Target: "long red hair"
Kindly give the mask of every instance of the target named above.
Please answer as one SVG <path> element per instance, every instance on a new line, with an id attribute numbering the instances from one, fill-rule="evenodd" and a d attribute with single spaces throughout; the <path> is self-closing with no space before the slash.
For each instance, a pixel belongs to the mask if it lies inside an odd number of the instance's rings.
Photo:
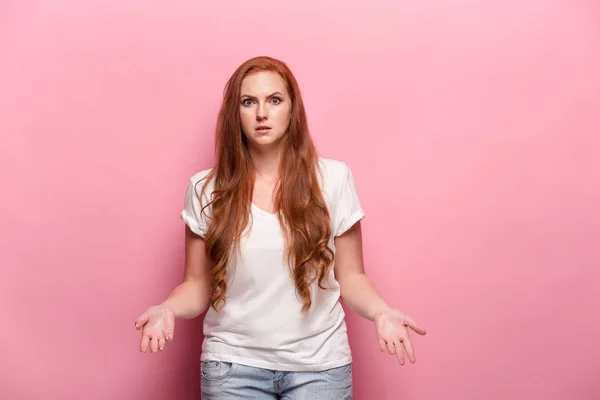
<path id="1" fill-rule="evenodd" d="M 277 73 L 285 80 L 292 103 L 290 124 L 283 140 L 283 152 L 279 168 L 279 180 L 275 187 L 274 204 L 286 243 L 286 255 L 296 290 L 303 302 L 301 313 L 306 312 L 311 306 L 311 287 L 317 279 L 319 289 L 327 289 L 323 284 L 328 277 L 334 258 L 334 252 L 327 246 L 332 232 L 328 209 L 322 194 L 318 176 L 320 172 L 316 150 L 309 133 L 306 113 L 297 81 L 286 64 L 270 57 L 256 57 L 245 62 L 232 74 L 225 87 L 222 105 L 217 119 L 215 148 L 216 154 L 216 164 L 207 177 L 202 192 L 206 189 L 208 183 L 214 179 L 214 186 L 211 201 L 203 207 L 212 206 L 212 216 L 205 236 L 207 256 L 210 261 L 210 304 L 217 312 L 225 305 L 227 289 L 227 266 L 232 249 L 238 250 L 241 235 L 249 222 L 250 210 L 254 185 L 254 168 L 248 149 L 247 141 L 241 129 L 240 111 L 241 83 L 248 74 L 260 71 L 272 71 Z"/>

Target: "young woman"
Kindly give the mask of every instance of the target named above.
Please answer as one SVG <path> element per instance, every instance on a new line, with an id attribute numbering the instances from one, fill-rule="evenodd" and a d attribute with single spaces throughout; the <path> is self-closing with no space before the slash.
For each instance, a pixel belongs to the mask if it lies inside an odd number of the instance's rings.
<path id="1" fill-rule="evenodd" d="M 216 129 L 216 166 L 191 176 L 181 217 L 185 222 L 185 272 L 183 281 L 161 304 L 150 307 L 134 323 L 141 332 L 140 351 L 158 352 L 173 340 L 175 320 L 193 318 L 205 312 L 203 345 L 201 361 L 201 390 L 203 399 L 352 399 L 352 359 L 340 297 L 349 309 L 374 322 L 380 349 L 396 356 L 401 365 L 405 365 L 405 354 L 413 364 L 415 359 L 408 328 L 424 336 L 425 331 L 403 312 L 388 305 L 365 274 L 363 267 L 360 220 L 364 217 L 350 168 L 343 162 L 318 156 L 310 136 L 300 90 L 292 73 L 283 62 L 267 57 L 249 59 L 238 68 L 227 83 Z"/>

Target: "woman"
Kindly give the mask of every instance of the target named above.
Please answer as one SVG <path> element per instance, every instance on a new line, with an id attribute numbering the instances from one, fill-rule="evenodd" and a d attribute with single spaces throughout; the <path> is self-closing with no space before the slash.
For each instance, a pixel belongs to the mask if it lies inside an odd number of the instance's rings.
<path id="1" fill-rule="evenodd" d="M 216 166 L 193 175 L 189 183 L 181 216 L 185 223 L 185 273 L 183 281 L 164 302 L 148 309 L 136 320 L 135 327 L 141 331 L 140 351 L 157 352 L 173 339 L 175 319 L 191 319 L 205 312 L 201 373 L 202 397 L 206 399 L 347 399 L 352 398 L 351 355 L 340 297 L 351 310 L 374 322 L 381 350 L 397 356 L 400 364 L 405 365 L 405 352 L 411 362 L 416 362 L 407 327 L 424 336 L 425 330 L 403 313 L 387 304 L 364 273 L 360 221 L 364 216 L 356 191 L 351 170 L 342 162 L 317 156 L 308 129 L 306 115 L 297 81 L 285 64 L 268 56 L 249 59 L 239 67 L 227 83 L 216 129 Z"/>

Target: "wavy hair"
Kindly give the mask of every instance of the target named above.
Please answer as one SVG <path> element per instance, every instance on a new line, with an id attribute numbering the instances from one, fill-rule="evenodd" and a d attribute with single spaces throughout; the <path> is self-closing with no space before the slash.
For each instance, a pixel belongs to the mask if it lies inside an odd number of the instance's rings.
<path id="1" fill-rule="evenodd" d="M 207 256 L 210 262 L 210 304 L 217 312 L 225 305 L 227 289 L 227 266 L 232 249 L 239 250 L 240 239 L 249 221 L 254 183 L 254 167 L 249 153 L 247 140 L 241 129 L 240 108 L 241 86 L 243 79 L 252 72 L 271 71 L 278 73 L 285 81 L 292 103 L 290 124 L 283 138 L 283 152 L 279 168 L 279 178 L 274 190 L 274 204 L 285 241 L 285 252 L 296 291 L 303 303 L 301 313 L 308 311 L 311 306 L 311 287 L 317 279 L 319 289 L 329 289 L 322 284 L 328 277 L 335 255 L 328 245 L 332 231 L 329 212 L 323 197 L 318 176 L 320 171 L 316 149 L 309 133 L 306 113 L 297 81 L 286 64 L 271 57 L 255 57 L 241 64 L 228 81 L 224 89 L 223 100 L 217 119 L 215 144 L 216 164 L 207 177 L 202 192 L 202 196 L 209 182 L 214 179 L 214 186 L 209 203 L 204 208 L 211 206 L 212 216 L 205 236 Z"/>

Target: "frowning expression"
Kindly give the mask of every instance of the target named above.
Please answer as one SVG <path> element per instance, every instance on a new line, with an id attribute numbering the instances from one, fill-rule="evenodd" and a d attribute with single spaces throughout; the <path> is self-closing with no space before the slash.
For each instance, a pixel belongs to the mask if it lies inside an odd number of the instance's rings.
<path id="1" fill-rule="evenodd" d="M 292 103 L 285 80 L 277 73 L 270 71 L 262 71 L 248 74 L 241 83 L 240 114 L 242 130 L 250 145 L 255 147 L 274 146 L 278 145 L 287 132 L 290 121 Z"/>

